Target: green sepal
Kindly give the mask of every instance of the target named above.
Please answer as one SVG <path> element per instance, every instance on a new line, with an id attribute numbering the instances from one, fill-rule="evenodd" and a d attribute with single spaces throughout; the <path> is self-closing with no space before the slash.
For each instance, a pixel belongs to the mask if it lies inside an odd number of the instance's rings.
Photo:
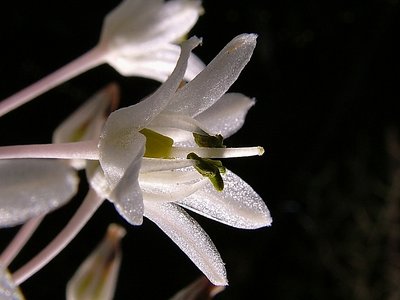
<path id="1" fill-rule="evenodd" d="M 202 176 L 210 178 L 209 179 L 217 191 L 222 191 L 224 187 L 224 183 L 221 174 L 225 174 L 226 170 L 221 161 L 212 159 L 202 158 L 195 154 L 192 152 L 187 155 L 187 159 L 191 159 L 195 161 L 194 167 Z"/>
<path id="2" fill-rule="evenodd" d="M 139 131 L 146 137 L 146 147 L 144 157 L 155 158 L 168 158 L 170 155 L 174 141 L 170 138 L 166 136 L 149 129 L 145 128 Z"/>
<path id="3" fill-rule="evenodd" d="M 223 136 L 219 134 L 215 135 L 215 136 L 199 134 L 200 133 L 193 133 L 194 140 L 196 144 L 200 147 L 217 148 L 225 148 L 225 146 L 223 144 Z"/>

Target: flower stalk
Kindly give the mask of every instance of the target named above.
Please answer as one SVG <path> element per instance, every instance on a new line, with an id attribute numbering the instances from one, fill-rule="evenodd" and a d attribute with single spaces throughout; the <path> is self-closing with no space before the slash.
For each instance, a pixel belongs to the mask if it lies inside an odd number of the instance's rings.
<path id="1" fill-rule="evenodd" d="M 92 190 L 89 190 L 88 194 L 77 211 L 60 233 L 38 254 L 26 264 L 16 271 L 13 275 L 14 282 L 19 285 L 29 278 L 42 268 L 67 246 L 86 224 L 98 208 L 103 203 L 103 198 L 98 196 L 96 192 Z"/>
<path id="2" fill-rule="evenodd" d="M 16 235 L 8 245 L 2 253 L 0 257 L 0 264 L 6 269 L 9 265 L 18 254 L 28 241 L 42 221 L 45 215 L 40 215 L 27 221 L 19 230 Z"/>
<path id="3" fill-rule="evenodd" d="M 100 47 L 96 47 L 59 69 L 13 95 L 5 99 L 0 102 L 0 117 L 30 101 L 38 96 L 63 83 L 105 62 L 104 61 L 105 50 Z"/>

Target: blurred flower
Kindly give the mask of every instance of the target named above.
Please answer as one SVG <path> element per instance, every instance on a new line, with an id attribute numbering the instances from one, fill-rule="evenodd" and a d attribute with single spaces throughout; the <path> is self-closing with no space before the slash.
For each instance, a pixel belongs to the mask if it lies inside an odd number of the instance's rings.
<path id="1" fill-rule="evenodd" d="M 105 17 L 99 44 L 68 64 L 42 79 L 0 102 L 0 117 L 56 86 L 103 63 L 108 63 L 124 76 L 138 76 L 164 82 L 173 70 L 179 57 L 179 46 L 175 43 L 179 43 L 194 25 L 203 11 L 200 1 L 192 0 L 173 0 L 165 2 L 161 0 L 125 0 Z M 193 54 L 191 54 L 184 78 L 190 81 L 204 68 L 203 62 Z"/>
<path id="2" fill-rule="evenodd" d="M 11 276 L 8 271 L 0 265 L 0 299 L 9 300 L 23 300 L 24 298 L 21 292 L 18 287 L 17 287 L 13 281 Z"/>
<path id="3" fill-rule="evenodd" d="M 77 190 L 79 180 L 75 172 L 62 161 L 57 160 L 29 159 L 12 159 L 10 160 L 0 160 L 0 228 L 18 225 L 23 223 L 33 217 L 48 213 L 64 204 L 74 196 Z"/>
<path id="4" fill-rule="evenodd" d="M 190 0 L 174 0 L 165 2 L 161 0 L 125 0 L 107 15 L 104 22 L 100 40 L 99 48 L 106 50 L 105 60 L 119 72 L 124 75 L 145 77 L 161 81 L 165 81 L 174 68 L 178 59 L 180 50 L 178 45 L 174 44 L 186 34 L 187 34 L 197 21 L 199 16 L 203 11 L 200 1 Z M 192 79 L 203 69 L 205 65 L 192 53 L 185 78 Z"/>
<path id="5" fill-rule="evenodd" d="M 67 300 L 89 300 L 93 299 L 100 300 L 110 300 L 113 298 L 118 277 L 119 269 L 122 257 L 120 246 L 120 242 L 126 231 L 120 226 L 115 224 L 111 224 L 104 239 L 81 265 L 67 285 Z"/>

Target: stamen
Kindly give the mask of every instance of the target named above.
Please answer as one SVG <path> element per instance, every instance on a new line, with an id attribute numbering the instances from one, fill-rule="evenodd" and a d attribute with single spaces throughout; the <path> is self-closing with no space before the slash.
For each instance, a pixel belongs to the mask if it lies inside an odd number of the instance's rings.
<path id="1" fill-rule="evenodd" d="M 172 147 L 171 154 L 170 152 L 171 157 L 176 158 L 186 158 L 189 153 L 196 153 L 198 156 L 208 158 L 234 158 L 241 157 L 260 156 L 264 154 L 264 148 L 259 146 L 255 147 L 230 148 L 219 148 L 197 147 Z"/>
<path id="2" fill-rule="evenodd" d="M 195 167 L 198 172 L 205 177 L 208 177 L 214 187 L 218 191 L 222 191 L 224 187 L 224 183 L 221 174 L 225 174 L 226 170 L 221 161 L 198 157 L 195 153 L 189 153 L 187 158 L 195 161 Z"/>
<path id="3" fill-rule="evenodd" d="M 205 135 L 201 134 L 193 133 L 193 136 L 196 144 L 200 147 L 220 148 L 225 148 L 225 146 L 223 144 L 223 139 L 222 135 L 218 134 L 214 136 L 209 135 Z"/>

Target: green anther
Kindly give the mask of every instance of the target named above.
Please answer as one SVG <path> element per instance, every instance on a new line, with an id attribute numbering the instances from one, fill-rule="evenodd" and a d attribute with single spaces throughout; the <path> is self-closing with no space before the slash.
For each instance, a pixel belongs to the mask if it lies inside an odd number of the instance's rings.
<path id="1" fill-rule="evenodd" d="M 195 168 L 202 176 L 210 178 L 209 179 L 217 191 L 222 191 L 224 187 L 224 183 L 221 174 L 225 174 L 226 170 L 221 161 L 212 159 L 202 158 L 192 152 L 187 155 L 187 159 L 191 159 L 195 161 Z"/>
<path id="2" fill-rule="evenodd" d="M 146 148 L 144 156 L 151 158 L 168 158 L 171 152 L 173 143 L 173 139 L 149 129 L 145 128 L 139 131 L 146 137 Z"/>
<path id="3" fill-rule="evenodd" d="M 199 147 L 219 148 L 223 148 L 225 147 L 223 144 L 223 139 L 222 135 L 218 134 L 214 136 L 209 135 L 205 135 L 196 133 L 193 133 L 194 139 L 196 143 Z"/>

